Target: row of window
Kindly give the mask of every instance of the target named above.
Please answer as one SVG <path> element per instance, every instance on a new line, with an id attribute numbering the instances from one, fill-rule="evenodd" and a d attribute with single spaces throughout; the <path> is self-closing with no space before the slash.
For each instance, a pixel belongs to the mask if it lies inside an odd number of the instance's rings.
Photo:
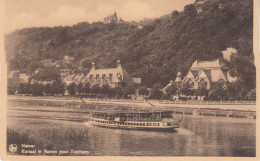
<path id="1" fill-rule="evenodd" d="M 160 126 L 160 123 L 131 123 L 121 122 L 109 121 L 95 120 L 91 120 L 95 122 L 110 124 L 121 125 L 139 126 Z"/>
<path id="2" fill-rule="evenodd" d="M 200 84 L 205 84 L 205 86 L 208 86 L 208 82 L 207 82 L 202 79 L 199 83 L 198 81 L 198 86 L 200 86 Z M 191 80 L 186 81 L 188 82 L 189 87 L 193 87 L 194 86 L 194 82 Z"/>
<path id="3" fill-rule="evenodd" d="M 113 74 L 111 72 L 109 75 L 109 80 L 113 80 L 112 79 Z M 106 78 L 106 74 L 102 74 L 102 79 L 105 79 Z M 90 74 L 89 79 L 92 79 L 93 78 L 93 74 Z M 97 80 L 100 76 L 100 74 L 96 74 L 96 78 Z"/>

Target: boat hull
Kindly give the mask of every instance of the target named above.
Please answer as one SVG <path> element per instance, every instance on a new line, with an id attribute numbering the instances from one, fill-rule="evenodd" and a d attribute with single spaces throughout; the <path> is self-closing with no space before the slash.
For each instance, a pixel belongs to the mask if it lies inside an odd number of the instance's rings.
<path id="1" fill-rule="evenodd" d="M 96 126 L 106 128 L 120 129 L 131 130 L 149 131 L 156 131 L 167 132 L 171 132 L 175 131 L 175 129 L 180 127 L 179 124 L 176 124 L 172 126 L 160 126 L 156 127 L 152 126 L 135 126 L 123 125 L 113 124 L 99 123 L 91 121 L 89 121 L 92 126 Z"/>

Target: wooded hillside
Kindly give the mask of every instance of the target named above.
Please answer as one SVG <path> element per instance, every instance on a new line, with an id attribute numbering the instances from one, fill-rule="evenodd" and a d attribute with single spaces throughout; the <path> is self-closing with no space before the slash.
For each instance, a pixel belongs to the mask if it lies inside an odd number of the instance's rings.
<path id="1" fill-rule="evenodd" d="M 61 60 L 66 55 L 74 56 L 76 60 L 75 67 L 80 71 L 82 65 L 86 68 L 90 67 L 93 60 L 97 67 L 115 67 L 119 58 L 123 67 L 134 77 L 141 77 L 144 85 L 151 87 L 156 83 L 166 84 L 171 80 L 175 79 L 177 72 L 180 71 L 185 75 L 193 62 L 197 59 L 202 60 L 211 60 L 222 57 L 221 51 L 226 50 L 228 46 L 235 48 L 238 52 L 237 56 L 231 60 L 230 66 L 233 70 L 232 74 L 239 77 L 248 88 L 254 88 L 255 78 L 255 71 L 253 51 L 253 0 L 210 0 L 200 4 L 195 4 L 187 5 L 183 12 L 174 11 L 168 15 L 147 22 L 140 27 L 141 23 L 135 23 L 125 22 L 105 24 L 101 22 L 96 22 L 91 24 L 83 22 L 70 27 L 38 28 L 31 28 L 19 30 L 5 36 L 5 46 L 9 70 L 20 70 L 27 72 L 30 62 L 36 62 L 44 59 Z M 86 63 L 81 63 L 84 58 Z"/>

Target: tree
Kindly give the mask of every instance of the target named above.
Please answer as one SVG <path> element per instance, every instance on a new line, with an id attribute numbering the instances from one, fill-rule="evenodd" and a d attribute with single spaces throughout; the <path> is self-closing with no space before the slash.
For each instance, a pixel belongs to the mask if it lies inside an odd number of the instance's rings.
<path id="1" fill-rule="evenodd" d="M 44 94 L 52 94 L 52 88 L 50 83 L 46 83 L 48 84 L 45 84 L 44 89 Z"/>
<path id="2" fill-rule="evenodd" d="M 18 94 L 30 94 L 31 90 L 30 92 L 31 86 L 31 84 L 29 83 L 24 83 L 22 82 L 18 84 L 18 89 L 17 90 Z"/>
<path id="3" fill-rule="evenodd" d="M 207 84 L 203 79 L 199 82 L 198 89 L 196 91 L 197 96 L 205 96 L 207 92 L 206 88 Z"/>
<path id="4" fill-rule="evenodd" d="M 65 90 L 65 86 L 67 86 L 65 84 L 61 82 L 53 81 L 53 83 L 51 85 L 51 90 L 52 88 L 51 93 L 54 95 L 60 95 L 64 94 Z"/>
<path id="5" fill-rule="evenodd" d="M 107 84 L 103 84 L 100 89 L 100 92 L 105 95 L 106 95 L 107 98 L 108 96 L 108 95 L 110 92 L 110 88 Z"/>
<path id="6" fill-rule="evenodd" d="M 165 91 L 167 98 L 171 98 L 172 96 L 176 94 L 177 90 L 176 85 L 177 84 L 173 83 L 165 89 Z"/>
<path id="7" fill-rule="evenodd" d="M 91 92 L 90 83 L 85 83 L 84 86 L 83 91 L 86 95 L 87 94 Z"/>
<path id="8" fill-rule="evenodd" d="M 83 69 L 87 69 L 85 68 L 90 69 L 92 65 L 92 63 L 91 59 L 87 58 L 84 59 L 80 61 L 80 67 Z"/>
<path id="9" fill-rule="evenodd" d="M 190 90 L 187 82 L 185 82 L 181 84 L 180 91 L 183 95 L 188 95 L 186 96 L 191 95 L 192 95 L 192 91 Z"/>
<path id="10" fill-rule="evenodd" d="M 217 101 L 221 100 L 225 100 L 227 99 L 226 92 L 224 89 L 224 82 L 214 82 L 212 83 L 211 84 L 211 88 L 208 93 L 208 99 L 211 100 Z"/>
<path id="11" fill-rule="evenodd" d="M 80 96 L 83 92 L 84 90 L 83 82 L 82 84 L 81 82 L 77 85 L 76 90 Z"/>
<path id="12" fill-rule="evenodd" d="M 124 98 L 128 98 L 129 95 L 135 94 L 136 90 L 136 88 L 134 84 L 128 84 L 124 86 L 123 89 L 122 88 L 124 95 L 123 93 L 124 97 Z"/>
<path id="13" fill-rule="evenodd" d="M 247 99 L 252 101 L 256 101 L 256 89 L 251 89 L 247 94 Z"/>
<path id="14" fill-rule="evenodd" d="M 17 90 L 18 86 L 18 83 L 17 82 L 13 83 L 8 82 L 7 87 L 7 94 L 10 95 L 14 95 Z"/>
<path id="15" fill-rule="evenodd" d="M 186 5 L 184 8 L 184 13 L 188 15 L 189 17 L 193 17 L 197 15 L 197 11 L 195 7 L 191 4 L 190 5 Z"/>
<path id="16" fill-rule="evenodd" d="M 117 86 L 114 88 L 113 89 L 112 94 L 113 92 L 113 97 L 118 98 L 122 98 L 124 95 L 123 88 L 121 86 Z"/>
<path id="17" fill-rule="evenodd" d="M 91 86 L 90 91 L 91 89 L 91 93 L 97 94 L 100 93 L 100 87 L 97 83 L 96 85 Z"/>
<path id="18" fill-rule="evenodd" d="M 41 62 L 37 61 L 33 61 L 31 62 L 30 62 L 27 68 L 27 72 L 30 74 L 34 73 L 37 68 L 43 68 L 43 66 Z"/>
<path id="19" fill-rule="evenodd" d="M 65 91 L 65 85 L 66 87 L 65 83 L 59 82 L 57 88 L 57 93 L 61 95 L 63 95 Z"/>
<path id="20" fill-rule="evenodd" d="M 68 93 L 71 95 L 75 95 L 76 91 L 76 86 L 77 86 L 74 82 L 69 84 L 68 84 L 66 88 L 67 91 L 68 89 Z"/>
<path id="21" fill-rule="evenodd" d="M 32 95 L 38 96 L 42 96 L 43 94 L 44 89 L 44 85 L 42 84 L 38 84 L 40 83 L 36 82 L 31 85 L 31 89 L 30 90 Z"/>
<path id="22" fill-rule="evenodd" d="M 240 85 L 238 82 L 231 82 L 233 83 L 228 83 L 226 89 L 227 96 L 229 100 L 240 100 L 240 99 L 239 95 L 241 86 Z"/>
<path id="23" fill-rule="evenodd" d="M 162 97 L 163 93 L 161 89 L 164 87 L 160 84 L 158 83 L 156 83 L 153 87 L 151 91 L 151 95 L 150 98 L 153 99 L 160 99 Z"/>
<path id="24" fill-rule="evenodd" d="M 58 82 L 62 81 L 61 80 L 60 74 L 59 74 L 58 70 L 54 67 L 49 67 L 47 68 L 46 68 L 42 70 L 41 70 L 37 73 L 32 76 L 33 79 L 40 81 L 40 80 L 43 81 L 54 81 L 54 80 Z"/>
<path id="25" fill-rule="evenodd" d="M 141 86 L 143 87 L 140 87 L 138 91 L 140 95 L 144 95 L 142 96 L 147 95 L 149 94 L 149 92 L 146 86 Z"/>
<path id="26" fill-rule="evenodd" d="M 256 84 L 256 69 L 254 63 L 247 57 L 238 56 L 240 55 L 238 54 L 231 56 L 230 65 L 230 72 L 231 76 L 233 76 L 237 77 L 237 81 L 240 82 L 241 87 L 239 88 L 242 88 L 242 86 L 246 87 L 248 90 L 253 89 L 255 88 Z"/>

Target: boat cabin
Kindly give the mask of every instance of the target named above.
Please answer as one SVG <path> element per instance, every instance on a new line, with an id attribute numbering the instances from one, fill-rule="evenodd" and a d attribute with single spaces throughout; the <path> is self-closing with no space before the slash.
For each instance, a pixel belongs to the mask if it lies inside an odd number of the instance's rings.
<path id="1" fill-rule="evenodd" d="M 172 111 L 164 111 L 162 112 L 94 112 L 92 115 L 93 118 L 98 118 L 111 121 L 123 121 L 121 122 L 128 121 L 132 121 L 157 122 L 164 122 L 164 120 L 168 120 L 173 118 L 172 113 Z"/>

